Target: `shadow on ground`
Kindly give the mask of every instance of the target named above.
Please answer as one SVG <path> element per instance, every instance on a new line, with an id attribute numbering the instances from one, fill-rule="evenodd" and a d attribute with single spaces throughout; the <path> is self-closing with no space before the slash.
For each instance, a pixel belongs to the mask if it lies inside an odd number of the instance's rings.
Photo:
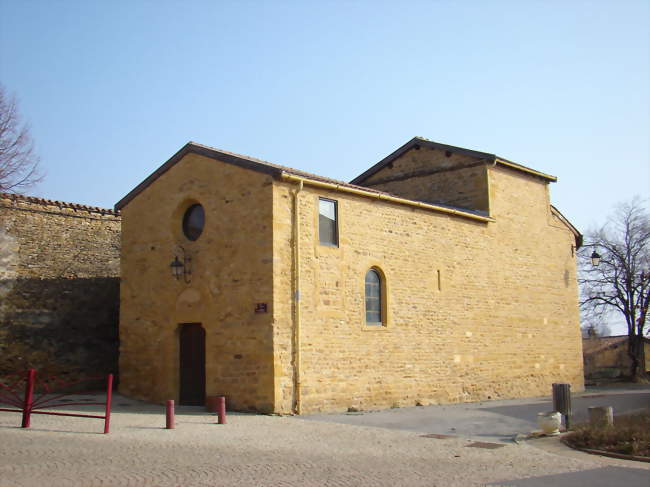
<path id="1" fill-rule="evenodd" d="M 414 407 L 356 413 L 318 414 L 298 417 L 302 420 L 331 422 L 418 432 L 422 434 L 441 434 L 472 438 L 489 439 L 495 441 L 511 441 L 517 435 L 525 435 L 538 429 L 536 421 L 538 413 L 552 410 L 552 399 L 548 398 L 521 399 L 420 407 Z M 612 406 L 616 415 L 650 408 L 650 385 L 623 389 L 619 386 L 611 388 L 601 388 L 572 396 L 572 425 L 587 420 L 589 406 Z"/>
<path id="2" fill-rule="evenodd" d="M 585 486 L 594 487 L 610 487 L 614 486 L 637 487 L 647 487 L 649 483 L 649 475 L 648 470 L 618 467 L 606 467 L 596 469 L 537 477 L 533 477 L 487 484 L 488 486 L 511 487 L 547 487 L 551 486 L 564 487 L 581 487 Z"/>
<path id="3" fill-rule="evenodd" d="M 588 421 L 588 408 L 596 406 L 612 406 L 615 414 L 621 414 L 635 411 L 650 407 L 650 392 L 643 393 L 605 394 L 586 395 L 572 398 L 572 418 L 573 424 Z M 479 409 L 525 421 L 531 421 L 531 413 L 535 413 L 552 410 L 552 402 L 548 401 L 538 407 L 526 404 L 518 405 L 508 405 L 492 407 L 482 407 Z"/>

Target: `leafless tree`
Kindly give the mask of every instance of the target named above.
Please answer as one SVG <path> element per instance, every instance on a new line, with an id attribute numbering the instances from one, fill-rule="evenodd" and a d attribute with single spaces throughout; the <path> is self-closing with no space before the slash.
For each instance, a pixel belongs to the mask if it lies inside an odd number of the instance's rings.
<path id="1" fill-rule="evenodd" d="M 589 312 L 592 310 L 584 310 L 581 314 L 581 330 L 583 338 L 602 337 L 610 336 L 612 332 L 611 328 L 607 323 L 608 318 L 610 317 L 610 313 L 597 313 Z"/>
<path id="2" fill-rule="evenodd" d="M 640 367 L 643 351 L 644 336 L 648 306 L 650 299 L 650 216 L 639 198 L 635 198 L 628 202 L 618 205 L 615 212 L 601 228 L 588 234 L 586 238 L 586 244 L 579 250 L 581 302 L 584 311 L 594 316 L 611 312 L 620 313 L 625 319 L 628 332 L 628 354 L 631 360 L 630 376 L 635 380 L 645 373 Z"/>
<path id="3" fill-rule="evenodd" d="M 0 84 L 0 192 L 19 192 L 41 181 L 42 177 L 39 168 L 39 159 L 35 152 L 29 128 L 26 124 L 22 124 L 17 109 L 15 98 L 6 95 L 4 88 Z"/>

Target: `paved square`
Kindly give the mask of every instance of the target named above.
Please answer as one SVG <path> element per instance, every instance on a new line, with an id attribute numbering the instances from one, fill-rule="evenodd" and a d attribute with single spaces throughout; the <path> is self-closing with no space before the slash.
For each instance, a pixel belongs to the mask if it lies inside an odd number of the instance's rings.
<path id="1" fill-rule="evenodd" d="M 537 448 L 531 442 L 511 443 L 495 450 L 464 447 L 472 442 L 465 438 L 422 438 L 418 432 L 306 420 L 300 418 L 239 414 L 229 414 L 227 425 L 216 425 L 216 415 L 207 414 L 200 408 L 179 407 L 176 430 L 165 430 L 164 408 L 126 399 L 118 395 L 114 400 L 115 407 L 110 435 L 102 435 L 102 420 L 46 416 L 33 416 L 31 429 L 19 429 L 20 414 L 0 413 L 0 487 L 43 486 L 262 486 L 480 486 L 488 484 L 519 485 L 513 482 L 526 478 L 593 470 L 608 465 L 625 465 L 624 461 L 608 459 L 587 455 L 559 455 Z"/>

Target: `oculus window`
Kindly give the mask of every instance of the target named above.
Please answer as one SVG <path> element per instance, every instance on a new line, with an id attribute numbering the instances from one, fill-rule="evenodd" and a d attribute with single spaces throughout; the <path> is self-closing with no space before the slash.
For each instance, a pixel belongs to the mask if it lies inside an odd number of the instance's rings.
<path id="1" fill-rule="evenodd" d="M 365 299 L 366 321 L 366 325 L 383 325 L 382 314 L 383 305 L 382 300 L 382 278 L 378 271 L 374 269 L 370 269 L 366 274 L 365 279 Z"/>
<path id="2" fill-rule="evenodd" d="M 183 233 L 189 240 L 194 241 L 198 239 L 202 233 L 205 221 L 204 208 L 199 204 L 193 204 L 184 213 L 182 225 Z"/>
<path id="3" fill-rule="evenodd" d="M 321 245 L 338 246 L 338 242 L 337 201 L 319 198 L 319 240 Z"/>

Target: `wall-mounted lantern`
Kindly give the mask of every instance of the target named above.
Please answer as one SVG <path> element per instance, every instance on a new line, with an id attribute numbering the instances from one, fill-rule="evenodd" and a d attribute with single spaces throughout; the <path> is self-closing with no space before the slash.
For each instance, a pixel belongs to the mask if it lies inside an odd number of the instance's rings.
<path id="1" fill-rule="evenodd" d="M 174 260 L 171 262 L 170 267 L 172 275 L 176 280 L 180 280 L 182 276 L 184 283 L 191 283 L 192 270 L 191 265 L 192 259 L 186 253 L 183 247 L 179 247 L 182 255 L 180 260 L 178 255 L 174 256 Z"/>
<path id="2" fill-rule="evenodd" d="M 591 261 L 593 266 L 596 267 L 599 265 L 601 258 L 601 256 L 594 250 L 592 254 L 591 255 Z"/>

